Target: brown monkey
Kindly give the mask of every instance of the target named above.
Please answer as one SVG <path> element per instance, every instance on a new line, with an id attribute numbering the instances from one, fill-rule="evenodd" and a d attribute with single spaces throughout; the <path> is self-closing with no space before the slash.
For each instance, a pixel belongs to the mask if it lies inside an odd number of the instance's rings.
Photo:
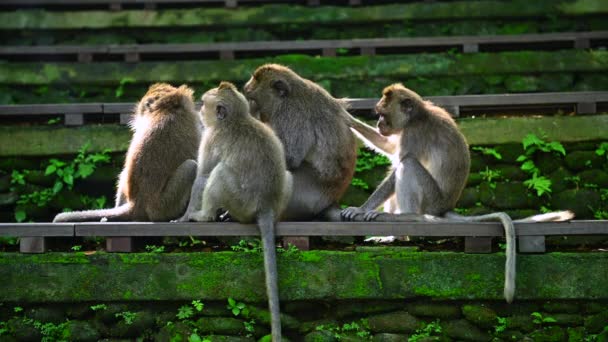
<path id="1" fill-rule="evenodd" d="M 186 219 L 198 221 L 214 221 L 217 211 L 221 209 L 228 210 L 232 218 L 242 223 L 257 222 L 260 229 L 263 243 L 267 293 L 271 315 L 271 324 L 273 341 L 280 341 L 281 337 L 274 226 L 288 203 L 292 190 L 292 178 L 286 167 L 282 145 L 271 129 L 250 115 L 248 101 L 231 83 L 223 82 L 217 88 L 211 89 L 202 96 L 203 106 L 201 111 L 205 128 L 199 156 L 200 165 L 198 175 L 202 180 L 197 182 L 202 190 L 202 207 L 194 207 Z"/>
<path id="2" fill-rule="evenodd" d="M 194 108 L 191 89 L 184 85 L 177 88 L 167 84 L 159 83 L 151 86 L 146 94 L 136 106 L 134 118 L 130 125 L 134 132 L 127 154 L 124 167 L 119 177 L 115 208 L 98 210 L 82 211 L 58 214 L 53 222 L 96 221 L 106 217 L 109 221 L 167 221 L 179 217 L 184 211 L 188 203 L 190 189 L 195 178 L 197 165 L 195 160 L 200 143 L 202 130 L 200 119 Z"/>
<path id="3" fill-rule="evenodd" d="M 356 141 L 348 126 L 349 115 L 346 111 L 343 102 L 334 98 L 326 91 L 314 82 L 304 79 L 288 68 L 277 64 L 268 64 L 258 68 L 244 87 L 244 94 L 250 102 L 253 114 L 271 127 L 283 143 L 287 167 L 292 173 L 294 181 L 294 191 L 283 218 L 287 220 L 305 220 L 320 216 L 336 221 L 340 221 L 340 212 L 337 203 L 348 187 L 353 176 L 356 159 Z"/>
<path id="4" fill-rule="evenodd" d="M 440 221 L 439 215 L 451 220 L 466 221 L 477 221 L 500 220 L 504 227 L 507 245 L 504 296 L 509 303 L 513 300 L 515 288 L 515 256 L 516 252 L 514 228 L 511 218 L 506 213 L 494 213 L 486 215 L 466 217 L 451 212 L 465 187 L 469 172 L 470 158 L 467 142 L 448 113 L 440 107 L 422 99 L 419 95 L 400 84 L 394 84 L 384 89 L 383 96 L 375 107 L 379 117 L 377 126 L 379 131 L 351 117 L 351 125 L 362 137 L 385 153 L 392 154 L 395 167 L 365 203 L 360 208 L 352 207 L 342 210 L 342 217 L 347 220 L 386 221 L 390 222 L 407 221 Z M 572 217 L 572 212 L 559 212 L 527 218 L 522 221 L 547 221 L 568 219 Z M 397 214 L 381 213 L 374 210 L 392 195 L 396 195 Z M 387 136 L 400 135 L 400 141 L 395 145 Z"/>

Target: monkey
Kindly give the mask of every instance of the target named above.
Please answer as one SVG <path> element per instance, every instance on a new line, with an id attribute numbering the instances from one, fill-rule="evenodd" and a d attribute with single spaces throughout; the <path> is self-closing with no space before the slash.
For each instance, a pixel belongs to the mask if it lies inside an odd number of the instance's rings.
<path id="1" fill-rule="evenodd" d="M 303 78 L 287 67 L 276 64 L 267 64 L 258 67 L 243 88 L 243 92 L 250 103 L 252 114 L 271 127 L 284 145 L 287 168 L 293 175 L 293 194 L 284 214 L 283 220 L 306 220 L 322 218 L 332 221 L 340 221 L 340 209 L 337 203 L 350 184 L 355 170 L 357 142 L 348 125 L 349 115 L 346 111 L 343 101 L 334 98 L 323 88 L 311 81 Z"/>
<path id="2" fill-rule="evenodd" d="M 203 178 L 198 185 L 202 190 L 202 204 L 189 213 L 187 219 L 197 221 L 214 221 L 218 210 L 227 210 L 233 219 L 242 223 L 257 222 L 262 237 L 266 278 L 266 287 L 271 315 L 271 328 L 273 341 L 281 341 L 281 332 L 274 227 L 286 207 L 292 192 L 293 180 L 291 174 L 286 168 L 283 146 L 278 138 L 270 128 L 250 115 L 248 102 L 232 83 L 222 81 L 218 87 L 210 90 L 203 95 L 202 118 L 205 129 L 199 154 L 199 169 L 198 176 Z"/>
<path id="3" fill-rule="evenodd" d="M 341 214 L 344 220 L 385 221 L 389 222 L 434 221 L 447 220 L 473 222 L 497 220 L 503 224 L 506 240 L 506 257 L 504 295 L 507 302 L 512 303 L 515 294 L 516 260 L 516 246 L 513 222 L 506 213 L 500 212 L 477 216 L 461 216 L 451 211 L 455 206 L 468 179 L 470 164 L 470 156 L 467 141 L 450 115 L 443 109 L 428 101 L 424 101 L 418 94 L 398 83 L 384 88 L 382 99 L 375 105 L 375 110 L 379 117 L 376 130 L 351 116 L 349 124 L 366 143 L 370 144 L 382 153 L 391 157 L 395 166 L 376 190 L 360 208 L 350 207 L 343 210 Z M 530 222 L 567 220 L 573 217 L 572 212 L 565 211 L 534 216 L 515 222 Z M 396 195 L 396 213 L 381 213 L 374 210 L 393 195 Z M 400 140 L 396 143 L 388 137 L 397 135 Z"/>
<path id="4" fill-rule="evenodd" d="M 126 156 L 124 166 L 118 179 L 115 207 L 111 209 L 80 211 L 58 214 L 52 222 L 98 221 L 105 218 L 109 221 L 168 221 L 182 215 L 187 206 L 191 187 L 196 175 L 197 164 L 196 158 L 202 134 L 202 124 L 199 116 L 194 109 L 193 90 L 184 85 L 177 88 L 165 83 L 158 83 L 149 87 L 148 91 L 135 107 L 134 116 L 130 124 L 133 134 Z"/>

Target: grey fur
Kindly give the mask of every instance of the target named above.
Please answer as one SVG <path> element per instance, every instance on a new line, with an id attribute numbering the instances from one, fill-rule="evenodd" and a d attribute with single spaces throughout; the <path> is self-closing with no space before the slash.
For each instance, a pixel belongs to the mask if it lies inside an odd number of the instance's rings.
<path id="1" fill-rule="evenodd" d="M 337 203 L 349 186 L 354 173 L 356 158 L 356 141 L 348 126 L 350 116 L 346 111 L 342 101 L 334 98 L 325 90 L 313 82 L 302 78 L 287 67 L 274 64 L 260 66 L 244 87 L 244 94 L 252 104 L 252 115 L 258 117 L 272 128 L 284 145 L 287 168 L 292 172 L 294 181 L 294 193 L 282 218 L 282 220 L 306 220 L 321 216 L 329 220 L 339 220 L 339 210 Z"/>
<path id="2" fill-rule="evenodd" d="M 194 192 L 201 191 L 202 201 L 198 201 L 184 219 L 198 221 L 214 221 L 218 209 L 227 209 L 232 217 L 241 223 L 257 222 L 262 236 L 267 293 L 268 297 L 273 341 L 281 341 L 281 332 L 275 244 L 275 223 L 285 209 L 292 192 L 293 180 L 290 172 L 286 170 L 285 158 L 281 143 L 271 129 L 251 116 L 244 96 L 237 91 L 232 84 L 223 81 L 218 88 L 212 89 L 203 95 L 204 104 L 202 110 L 205 129 L 199 159 L 200 166 Z"/>
<path id="3" fill-rule="evenodd" d="M 154 84 L 137 106 L 132 126 L 134 133 L 125 160 L 125 165 L 119 177 L 115 207 L 111 209 L 80 211 L 60 214 L 55 217 L 54 222 L 98 221 L 105 217 L 109 221 L 166 221 L 179 217 L 186 207 L 197 166 L 195 159 L 201 136 L 201 125 L 199 116 L 195 113 L 191 90 L 185 86 L 176 88 L 166 84 Z"/>

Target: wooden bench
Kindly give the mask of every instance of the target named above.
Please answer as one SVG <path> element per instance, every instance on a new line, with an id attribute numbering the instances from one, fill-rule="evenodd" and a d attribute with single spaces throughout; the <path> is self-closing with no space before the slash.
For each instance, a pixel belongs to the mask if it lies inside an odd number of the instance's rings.
<path id="1" fill-rule="evenodd" d="M 0 8 L 5 7 L 44 7 L 55 6 L 64 8 L 68 8 L 78 6 L 107 6 L 111 10 L 121 10 L 124 5 L 143 5 L 143 9 L 153 10 L 159 5 L 213 5 L 222 4 L 228 8 L 235 8 L 240 5 L 259 4 L 269 4 L 284 3 L 287 1 L 277 0 L 2 0 L 0 3 Z M 300 3 L 310 6 L 317 6 L 321 5 L 321 0 L 305 0 Z M 357 6 L 362 4 L 362 0 L 348 0 L 348 6 Z"/>
<path id="2" fill-rule="evenodd" d="M 226 223 L 169 223 L 123 222 L 121 223 L 63 223 L 59 224 L 45 223 L 0 223 L 0 236 L 20 237 L 20 252 L 25 253 L 42 253 L 46 251 L 45 237 L 106 237 L 106 249 L 110 252 L 132 252 L 132 238 L 155 236 L 259 236 L 258 226 L 252 224 Z M 280 222 L 275 230 L 278 237 L 302 237 L 306 239 L 311 236 L 388 236 L 465 237 L 465 253 L 490 253 L 493 238 L 504 236 L 503 227 L 498 223 L 437 223 L 415 222 L 410 223 L 324 222 Z M 608 235 L 608 220 L 534 223 L 514 223 L 520 252 L 539 253 L 545 252 L 545 236 L 582 235 Z M 302 249 L 308 249 L 306 244 Z"/>
<path id="3" fill-rule="evenodd" d="M 447 50 L 457 48 L 466 53 L 471 53 L 499 48 L 503 50 L 517 50 L 526 49 L 539 50 L 552 49 L 556 47 L 586 49 L 594 46 L 595 42 L 605 42 L 608 38 L 608 30 L 588 32 L 544 33 L 538 34 L 463 36 L 400 38 L 385 38 L 338 40 L 274 41 L 209 43 L 193 44 L 136 44 L 114 45 L 61 45 L 39 46 L 0 46 L 0 57 L 11 58 L 18 62 L 23 55 L 40 61 L 52 57 L 54 61 L 59 56 L 74 59 L 80 62 L 92 62 L 96 56 L 121 56 L 125 62 L 137 62 L 149 56 L 170 56 L 199 59 L 205 58 L 199 54 L 207 54 L 216 58 L 228 60 L 235 59 L 238 53 L 254 52 L 258 55 L 269 56 L 278 52 L 285 53 L 296 53 L 309 52 L 320 53 L 324 56 L 337 56 L 339 49 L 349 49 L 358 50 L 361 55 L 385 54 L 388 48 L 398 52 L 410 49 L 421 50 L 443 48 Z"/>
<path id="4" fill-rule="evenodd" d="M 526 109 L 537 109 L 541 107 L 570 107 L 578 114 L 592 114 L 597 113 L 598 104 L 608 104 L 608 91 L 593 91 L 587 92 L 538 93 L 516 94 L 475 95 L 441 96 L 431 96 L 425 98 L 449 111 L 453 116 L 458 117 L 461 112 L 474 113 L 483 113 L 489 109 L 495 110 L 500 109 L 507 110 L 511 108 L 515 108 L 524 113 Z M 79 104 L 41 104 L 19 105 L 0 105 L 0 120 L 7 117 L 22 116 L 26 118 L 43 115 L 61 115 L 65 117 L 64 124 L 69 125 L 84 125 L 86 115 L 104 115 L 113 116 L 120 115 L 120 123 L 126 124 L 129 120 L 134 107 L 134 103 L 81 103 Z M 377 98 L 368 98 L 366 99 L 349 99 L 350 110 L 371 113 L 378 100 Z"/>

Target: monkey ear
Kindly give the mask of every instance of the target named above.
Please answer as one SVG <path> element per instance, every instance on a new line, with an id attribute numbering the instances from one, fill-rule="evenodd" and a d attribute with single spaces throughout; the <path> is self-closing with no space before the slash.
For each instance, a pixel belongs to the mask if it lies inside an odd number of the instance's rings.
<path id="1" fill-rule="evenodd" d="M 405 112 L 407 114 L 411 113 L 413 110 L 413 101 L 410 99 L 405 99 L 400 101 L 400 105 L 404 113 Z"/>
<path id="2" fill-rule="evenodd" d="M 225 106 L 221 105 L 217 105 L 216 110 L 216 116 L 218 120 L 224 120 L 227 115 L 227 110 Z"/>
<path id="3" fill-rule="evenodd" d="M 290 91 L 289 87 L 287 83 L 281 80 L 274 80 L 272 84 L 272 88 L 275 89 L 280 97 L 286 97 L 288 96 Z"/>

